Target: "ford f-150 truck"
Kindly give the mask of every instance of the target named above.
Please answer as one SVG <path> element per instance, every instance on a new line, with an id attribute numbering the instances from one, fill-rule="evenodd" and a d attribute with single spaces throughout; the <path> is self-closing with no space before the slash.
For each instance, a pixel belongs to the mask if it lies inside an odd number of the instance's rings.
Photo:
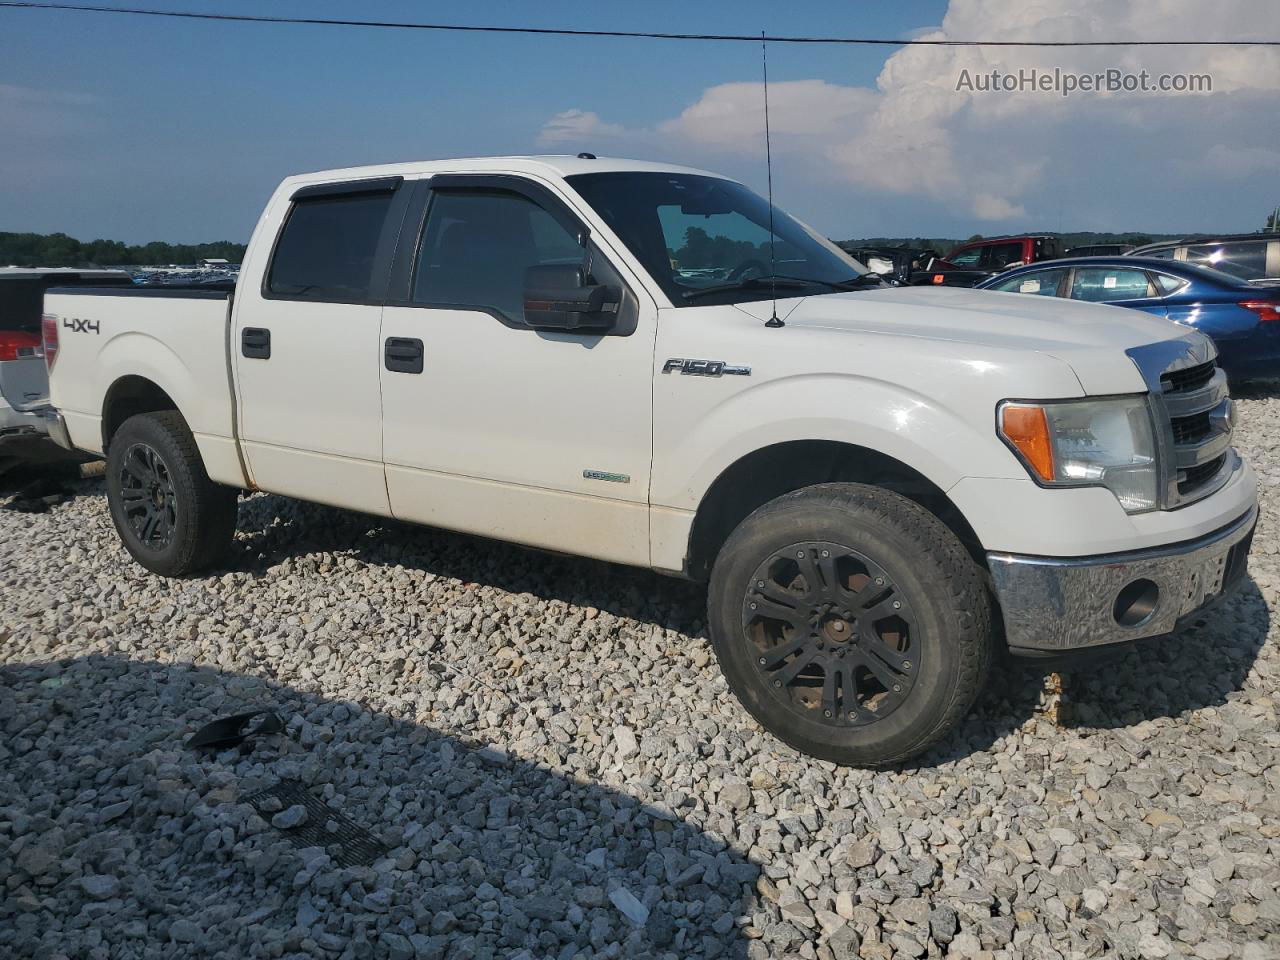
<path id="1" fill-rule="evenodd" d="M 259 490 L 708 581 L 709 636 L 731 689 L 766 728 L 800 750 L 841 763 L 885 766 L 919 753 L 949 730 L 975 701 L 995 651 L 1051 656 L 1163 634 L 1243 579 L 1256 513 L 1255 476 L 1232 447 L 1233 410 L 1211 341 L 1191 329 L 1103 306 L 952 288 L 887 286 L 831 243 L 735 181 L 683 167 L 584 156 L 433 161 L 290 176 L 272 196 L 253 234 L 235 291 L 52 290 L 45 302 L 44 345 L 61 443 L 106 455 L 109 511 L 126 548 L 147 570 L 179 577 L 216 565 L 233 537 L 239 491 Z"/>

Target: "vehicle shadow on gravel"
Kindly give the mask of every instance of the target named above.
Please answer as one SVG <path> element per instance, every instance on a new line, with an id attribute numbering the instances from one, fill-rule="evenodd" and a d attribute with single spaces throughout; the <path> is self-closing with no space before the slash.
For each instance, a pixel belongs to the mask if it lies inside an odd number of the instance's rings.
<path id="1" fill-rule="evenodd" d="M 633 567 L 544 553 L 508 544 L 268 495 L 241 501 L 235 569 L 260 572 L 291 557 L 352 551 L 362 563 L 407 567 L 439 576 L 595 609 L 696 637 L 706 638 L 704 587 Z M 1171 636 L 1145 641 L 1101 658 L 1058 670 L 1065 682 L 1059 721 L 1068 727 L 1120 728 L 1158 717 L 1174 717 L 1200 708 L 1221 705 L 1241 687 L 1266 637 L 1271 619 L 1267 604 L 1255 582 L 1249 577 L 1236 596 Z M 973 710 L 952 735 L 904 768 L 933 768 L 987 750 L 1042 711 L 1045 665 L 998 659 L 985 691 Z"/>
<path id="2" fill-rule="evenodd" d="M 1102 665 L 1064 672 L 1066 715 L 1069 726 L 1084 728 L 1120 728 L 1161 717 L 1176 717 L 1204 707 L 1222 706 L 1242 689 L 1268 635 L 1272 617 L 1266 599 L 1253 577 L 1247 577 L 1236 594 L 1169 636 L 1141 641 Z"/>
<path id="3" fill-rule="evenodd" d="M 511 593 L 529 593 L 544 601 L 556 600 L 694 635 L 705 629 L 705 590 L 699 585 L 639 568 L 534 550 L 504 542 L 391 520 L 267 494 L 240 500 L 237 543 L 227 568 L 259 573 L 285 560 L 315 553 L 351 552 L 363 563 L 379 566 L 403 566 L 441 577 L 482 584 Z"/>
<path id="4" fill-rule="evenodd" d="M 0 955 L 107 956 L 175 955 L 436 958 L 619 956 L 628 957 L 746 957 L 738 922 L 748 908 L 758 869 L 719 839 L 616 792 L 442 734 L 413 719 L 418 704 L 403 696 L 384 712 L 295 690 L 259 677 L 196 667 L 95 656 L 68 661 L 0 667 L 0 872 L 7 880 L 0 901 Z M 281 781 L 297 782 L 333 810 L 368 829 L 386 848 L 369 866 L 341 863 L 353 846 L 301 847 L 246 798 Z M 205 753 L 184 747 L 187 736 L 212 718 L 262 707 L 276 708 L 287 724 L 285 734 L 255 737 L 240 748 Z M 441 683 L 424 670 L 423 685 Z"/>

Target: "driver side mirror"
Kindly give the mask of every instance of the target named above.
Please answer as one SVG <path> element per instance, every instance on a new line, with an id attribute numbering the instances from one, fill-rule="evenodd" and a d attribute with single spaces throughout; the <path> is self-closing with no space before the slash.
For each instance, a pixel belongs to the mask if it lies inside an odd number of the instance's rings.
<path id="1" fill-rule="evenodd" d="M 614 326 L 622 293 L 617 288 L 601 284 L 588 284 L 581 265 L 576 264 L 566 265 L 555 264 L 529 267 L 525 272 L 523 301 L 526 324 L 536 329 L 572 331 L 577 330 L 604 331 Z"/>

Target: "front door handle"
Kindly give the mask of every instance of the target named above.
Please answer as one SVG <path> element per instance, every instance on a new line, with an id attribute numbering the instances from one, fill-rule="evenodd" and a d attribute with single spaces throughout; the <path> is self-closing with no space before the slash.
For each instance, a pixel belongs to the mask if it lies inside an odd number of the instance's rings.
<path id="1" fill-rule="evenodd" d="M 271 338 L 269 329 L 263 328 L 246 327 L 242 331 L 242 355 L 247 358 L 269 359 L 271 355 Z"/>
<path id="2" fill-rule="evenodd" d="M 384 357 L 385 366 L 388 371 L 421 374 L 424 367 L 424 348 L 422 339 L 389 337 L 385 340 Z"/>

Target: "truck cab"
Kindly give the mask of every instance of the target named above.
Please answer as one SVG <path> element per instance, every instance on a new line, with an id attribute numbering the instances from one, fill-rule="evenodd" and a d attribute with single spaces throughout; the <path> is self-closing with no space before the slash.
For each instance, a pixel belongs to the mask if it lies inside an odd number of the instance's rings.
<path id="1" fill-rule="evenodd" d="M 1241 582 L 1257 511 L 1254 475 L 1232 447 L 1231 405 L 1211 341 L 1193 330 L 1100 306 L 939 286 L 889 286 L 822 236 L 735 181 L 688 167 L 586 156 L 439 161 L 323 172 L 286 178 L 269 201 L 251 239 L 235 291 L 58 289 L 46 297 L 45 348 L 64 442 L 106 456 L 110 513 L 126 550 L 150 571 L 180 577 L 217 567 L 234 535 L 238 490 L 259 490 L 705 581 L 710 639 L 730 686 L 757 721 L 802 751 L 838 762 L 883 767 L 917 754 L 946 734 L 974 701 L 996 649 L 1052 657 L 1164 633 Z M 1209 429 L 1185 432 L 1186 420 L 1208 417 Z"/>

